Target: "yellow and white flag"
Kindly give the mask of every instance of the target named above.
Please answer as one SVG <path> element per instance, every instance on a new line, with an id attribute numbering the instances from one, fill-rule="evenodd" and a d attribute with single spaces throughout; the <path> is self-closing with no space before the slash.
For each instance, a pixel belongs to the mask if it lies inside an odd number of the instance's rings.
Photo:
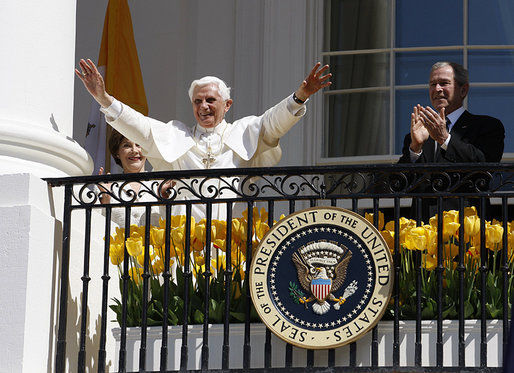
<path id="1" fill-rule="evenodd" d="M 119 100 L 145 115 L 148 115 L 148 108 L 139 61 L 134 37 L 130 12 L 127 0 L 109 0 L 105 18 L 99 57 L 97 66 L 104 79 L 107 92 Z M 93 100 L 86 133 L 86 149 L 94 160 L 96 173 L 101 166 L 108 172 L 116 173 L 121 171 L 115 164 L 110 155 L 108 148 L 108 140 L 111 129 L 106 123 L 104 116 L 100 111 L 100 105 Z"/>

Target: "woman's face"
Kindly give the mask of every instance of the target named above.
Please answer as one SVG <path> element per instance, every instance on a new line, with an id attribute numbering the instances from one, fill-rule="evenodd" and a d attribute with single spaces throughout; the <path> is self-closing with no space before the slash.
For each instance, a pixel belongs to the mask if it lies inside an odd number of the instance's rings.
<path id="1" fill-rule="evenodd" d="M 146 157 L 142 155 L 141 147 L 128 139 L 124 138 L 119 146 L 118 151 L 118 156 L 121 162 L 125 174 L 126 173 L 135 173 L 144 171 L 144 166 L 146 159 Z"/>

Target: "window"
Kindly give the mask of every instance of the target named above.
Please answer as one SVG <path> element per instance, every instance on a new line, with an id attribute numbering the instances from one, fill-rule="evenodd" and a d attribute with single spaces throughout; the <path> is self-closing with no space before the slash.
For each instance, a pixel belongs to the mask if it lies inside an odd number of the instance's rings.
<path id="1" fill-rule="evenodd" d="M 333 75 L 333 83 L 329 90 L 325 90 L 326 114 L 323 149 L 323 157 L 332 161 L 341 157 L 367 157 L 395 159 L 401 153 L 404 137 L 409 131 L 411 110 L 415 104 L 429 105 L 428 82 L 430 68 L 436 61 L 453 61 L 462 64 L 470 71 L 470 90 L 465 105 L 471 113 L 490 115 L 501 119 L 506 129 L 505 153 L 514 153 L 514 142 L 508 142 L 509 135 L 514 131 L 514 124 L 510 119 L 510 108 L 514 99 L 514 2 L 507 0 L 488 1 L 476 0 L 449 1 L 445 0 L 422 1 L 402 0 L 332 0 L 327 2 L 325 22 L 327 28 L 324 58 L 330 64 Z"/>

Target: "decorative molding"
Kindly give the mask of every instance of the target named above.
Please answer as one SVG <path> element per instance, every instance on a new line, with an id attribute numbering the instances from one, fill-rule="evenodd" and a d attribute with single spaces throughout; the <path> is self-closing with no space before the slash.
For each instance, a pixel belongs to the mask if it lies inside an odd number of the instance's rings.
<path id="1" fill-rule="evenodd" d="M 93 162 L 89 154 L 74 140 L 56 131 L 35 124 L 4 119 L 0 119 L 0 156 L 8 157 L 10 161 L 4 161 L 0 169 L 0 174 L 27 172 L 40 177 L 70 176 L 81 175 L 90 175 L 93 170 Z"/>

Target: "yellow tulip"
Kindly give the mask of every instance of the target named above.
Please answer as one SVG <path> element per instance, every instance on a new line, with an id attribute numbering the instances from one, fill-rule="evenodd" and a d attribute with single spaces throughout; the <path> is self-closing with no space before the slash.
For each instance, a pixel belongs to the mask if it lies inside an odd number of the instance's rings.
<path id="1" fill-rule="evenodd" d="M 459 212 L 455 210 L 450 210 L 448 211 L 444 211 L 443 214 L 443 222 L 446 218 L 447 221 L 455 222 L 458 222 L 459 220 Z"/>
<path id="2" fill-rule="evenodd" d="M 199 254 L 197 256 L 195 253 L 194 258 L 195 265 L 200 266 L 204 266 L 205 262 L 205 257 L 203 255 Z"/>
<path id="3" fill-rule="evenodd" d="M 405 239 L 407 232 L 411 229 L 416 227 L 416 221 L 414 220 L 401 217 L 400 220 L 400 230 L 399 239 L 400 245 L 404 245 L 405 243 Z"/>
<path id="4" fill-rule="evenodd" d="M 417 250 L 424 251 L 427 247 L 427 236 L 425 230 L 425 228 L 421 227 L 415 227 L 410 229 L 406 232 L 405 239 L 405 246 L 410 250 Z"/>
<path id="5" fill-rule="evenodd" d="M 508 222 L 508 233 L 507 237 L 508 241 L 508 248 L 509 258 L 514 259 L 514 258 L 511 257 L 514 255 L 514 229 L 512 229 L 514 224 L 514 222 L 510 222 L 509 224 Z"/>
<path id="6" fill-rule="evenodd" d="M 123 243 L 125 240 L 125 230 L 122 228 L 116 227 L 115 230 L 116 233 L 115 233 L 114 237 L 111 237 L 111 243 Z"/>
<path id="7" fill-rule="evenodd" d="M 458 230 L 460 226 L 460 224 L 452 221 L 453 222 L 444 222 L 443 225 L 443 240 L 446 241 L 451 237 L 457 237 L 458 235 Z"/>
<path id="8" fill-rule="evenodd" d="M 164 263 L 162 259 L 156 259 L 151 265 L 152 270 L 153 274 L 158 275 L 164 272 Z"/>
<path id="9" fill-rule="evenodd" d="M 384 215 L 383 213 L 379 211 L 378 216 L 378 224 L 377 228 L 378 230 L 382 230 L 384 227 Z M 365 219 L 369 221 L 372 224 L 374 224 L 374 213 L 367 213 L 366 211 L 365 215 Z"/>
<path id="10" fill-rule="evenodd" d="M 433 255 L 435 255 L 437 251 L 437 233 L 435 230 L 434 231 L 430 225 L 424 225 L 425 231 L 426 236 L 427 234 L 427 253 Z"/>
<path id="11" fill-rule="evenodd" d="M 258 209 L 255 205 L 252 209 L 252 218 L 253 222 L 254 222 L 260 218 Z M 248 209 L 245 209 L 242 213 L 242 214 L 244 221 L 248 222 Z"/>
<path id="12" fill-rule="evenodd" d="M 497 247 L 501 244 L 503 236 L 503 228 L 501 225 L 497 224 L 490 224 L 486 221 L 486 230 L 485 234 L 486 240 L 486 245 L 490 250 L 494 250 L 499 248 Z"/>
<path id="13" fill-rule="evenodd" d="M 422 259 L 422 263 L 424 268 L 428 270 L 434 270 L 437 266 L 437 261 L 436 257 L 428 254 L 423 254 Z"/>
<path id="14" fill-rule="evenodd" d="M 255 221 L 259 220 L 260 216 L 259 215 L 259 211 L 257 207 L 255 205 L 252 210 L 252 214 L 253 222 L 257 222 Z"/>
<path id="15" fill-rule="evenodd" d="M 195 233 L 194 235 L 195 239 L 205 242 L 206 238 L 206 228 L 205 224 L 197 224 L 195 227 Z"/>
<path id="16" fill-rule="evenodd" d="M 469 207 L 465 207 L 464 210 L 464 215 L 465 217 L 470 216 L 477 216 L 476 206 L 471 206 Z"/>
<path id="17" fill-rule="evenodd" d="M 232 222 L 232 236 L 235 242 L 239 243 L 244 242 L 246 241 L 247 223 L 242 219 L 233 219 Z"/>
<path id="18" fill-rule="evenodd" d="M 215 239 L 213 243 L 213 245 L 214 247 L 223 251 L 226 251 L 226 241 L 223 239 Z"/>
<path id="19" fill-rule="evenodd" d="M 184 228 L 182 227 L 175 227 L 177 228 L 173 228 L 171 232 L 171 236 L 173 243 L 175 246 L 179 246 L 184 244 Z"/>
<path id="20" fill-rule="evenodd" d="M 394 250 L 394 231 L 384 230 L 382 230 L 381 233 L 382 236 L 386 242 L 388 246 L 390 251 L 393 252 Z"/>
<path id="21" fill-rule="evenodd" d="M 144 248 L 141 253 L 141 254 L 136 257 L 138 263 L 142 266 L 144 266 L 144 261 L 145 255 Z M 155 259 L 156 255 L 156 254 L 152 247 L 150 245 L 149 250 L 149 261 L 150 263 Z"/>
<path id="22" fill-rule="evenodd" d="M 145 226 L 138 226 L 134 224 L 133 223 L 130 227 L 130 237 L 140 237 L 144 238 L 145 236 Z"/>
<path id="23" fill-rule="evenodd" d="M 195 238 L 192 243 L 192 248 L 194 252 L 199 252 L 204 250 L 205 244 L 203 240 L 199 240 Z"/>
<path id="24" fill-rule="evenodd" d="M 260 211 L 260 220 L 263 222 L 267 223 L 269 218 L 268 213 L 264 207 L 262 207 Z"/>
<path id="25" fill-rule="evenodd" d="M 458 236 L 458 230 L 460 226 L 459 222 L 458 211 L 453 210 L 443 212 L 443 240 L 446 241 L 452 236 Z"/>
<path id="26" fill-rule="evenodd" d="M 129 237 L 126 241 L 126 247 L 128 252 L 131 256 L 136 257 L 142 253 L 143 249 L 143 241 L 142 237 Z"/>
<path id="27" fill-rule="evenodd" d="M 480 248 L 475 246 L 471 246 L 468 250 L 467 254 L 472 258 L 470 259 L 479 260 L 480 260 Z"/>
<path id="28" fill-rule="evenodd" d="M 478 235 L 480 232 L 480 218 L 476 215 L 470 215 L 464 217 L 464 230 L 465 234 L 471 237 Z"/>
<path id="29" fill-rule="evenodd" d="M 110 252 L 109 250 L 110 259 L 113 265 L 118 265 L 122 263 L 124 259 L 124 247 L 123 243 L 111 243 L 110 246 Z"/>
<path id="30" fill-rule="evenodd" d="M 170 217 L 170 224 L 172 228 L 179 227 L 183 227 L 185 223 L 186 219 L 185 215 L 175 215 Z"/>
<path id="31" fill-rule="evenodd" d="M 162 228 L 152 227 L 150 229 L 150 242 L 153 246 L 158 247 L 160 247 L 164 246 L 165 242 L 165 229 Z"/>
<path id="32" fill-rule="evenodd" d="M 214 241 L 216 239 L 220 239 L 224 240 L 226 238 L 227 222 L 218 220 L 213 220 L 212 224 L 216 227 L 216 234 L 212 236 L 212 240 Z"/>
<path id="33" fill-rule="evenodd" d="M 174 257 L 178 259 L 180 263 L 184 263 L 185 259 L 185 254 L 181 246 L 172 246 L 170 249 L 170 257 Z"/>
<path id="34" fill-rule="evenodd" d="M 394 233 L 395 229 L 394 221 L 390 221 L 386 223 L 384 228 L 388 231 Z"/>
<path id="35" fill-rule="evenodd" d="M 193 239 L 194 237 L 195 232 L 196 228 L 196 222 L 194 217 L 191 217 L 190 224 L 190 238 Z M 185 230 L 185 224 L 184 226 L 184 232 Z"/>
<path id="36" fill-rule="evenodd" d="M 258 238 L 259 242 L 269 230 L 270 229 L 267 223 L 260 221 L 259 220 L 256 226 L 256 233 L 255 231 L 256 237 Z"/>

